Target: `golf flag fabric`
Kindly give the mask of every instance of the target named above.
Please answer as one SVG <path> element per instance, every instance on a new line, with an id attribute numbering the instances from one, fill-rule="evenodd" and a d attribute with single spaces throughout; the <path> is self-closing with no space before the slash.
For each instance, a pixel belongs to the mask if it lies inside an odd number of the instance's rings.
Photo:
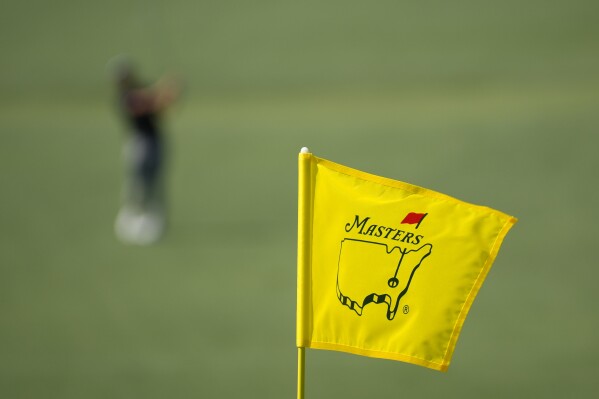
<path id="1" fill-rule="evenodd" d="M 461 329 L 470 308 L 498 252 L 504 238 L 517 219 L 495 210 L 467 203 L 437 192 L 402 182 L 377 176 L 334 163 L 307 153 L 299 154 L 297 347 L 342 351 L 360 355 L 403 361 L 442 371 L 447 370 Z"/>

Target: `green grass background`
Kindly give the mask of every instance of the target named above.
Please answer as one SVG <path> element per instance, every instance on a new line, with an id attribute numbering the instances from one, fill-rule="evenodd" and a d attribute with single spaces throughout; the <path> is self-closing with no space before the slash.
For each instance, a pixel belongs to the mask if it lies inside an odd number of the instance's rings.
<path id="1" fill-rule="evenodd" d="M 290 398 L 296 391 L 295 305 L 297 152 L 306 145 L 317 155 L 373 173 L 431 188 L 473 203 L 487 205 L 518 217 L 468 317 L 447 374 L 407 364 L 324 351 L 307 352 L 306 398 L 587 398 L 599 391 L 599 338 L 597 240 L 599 149 L 599 4 L 593 0 L 419 1 L 168 1 L 6 1 L 0 7 L 0 398 Z M 105 67 L 112 55 L 131 54 L 149 80 L 170 69 L 186 78 L 185 98 L 168 115 L 171 156 L 169 183 L 171 227 L 163 242 L 151 247 L 130 247 L 116 241 L 111 227 L 120 201 L 122 126 L 115 112 L 113 94 Z"/>

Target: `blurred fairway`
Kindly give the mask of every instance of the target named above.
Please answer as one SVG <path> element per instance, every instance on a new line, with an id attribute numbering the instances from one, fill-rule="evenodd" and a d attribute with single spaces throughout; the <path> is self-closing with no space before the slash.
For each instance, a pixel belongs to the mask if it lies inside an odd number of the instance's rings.
<path id="1" fill-rule="evenodd" d="M 592 252 L 598 238 L 599 168 L 599 4 L 595 1 L 505 1 L 409 2 L 307 1 L 138 2 L 8 1 L 0 7 L 0 308 L 0 398 L 294 398 L 296 385 L 295 294 L 297 152 L 307 145 L 316 155 L 369 172 L 431 188 L 473 203 L 487 205 L 518 217 L 468 317 L 447 374 L 407 364 L 323 351 L 308 351 L 306 398 L 588 398 L 599 390 L 598 264 Z M 117 53 L 131 54 L 149 79 L 168 69 L 178 71 L 188 82 L 184 100 L 168 115 L 168 130 L 172 133 L 169 189 L 172 218 L 169 233 L 157 246 L 139 248 L 123 245 L 113 236 L 112 225 L 118 207 L 121 173 L 120 154 L 123 130 L 115 111 L 105 63 Z"/>

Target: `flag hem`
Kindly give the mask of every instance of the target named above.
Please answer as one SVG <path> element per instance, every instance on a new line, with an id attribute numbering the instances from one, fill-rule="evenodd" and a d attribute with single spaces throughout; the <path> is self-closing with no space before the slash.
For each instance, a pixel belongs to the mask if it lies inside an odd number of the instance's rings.
<path id="1" fill-rule="evenodd" d="M 492 212 L 510 218 L 515 219 L 515 218 L 495 209 L 485 206 L 473 204 L 448 195 L 433 190 L 397 180 L 376 175 L 333 162 L 319 157 L 313 156 L 314 160 L 318 163 L 336 172 L 367 181 L 411 192 L 411 193 L 454 202 L 474 208 Z"/>
<path id="2" fill-rule="evenodd" d="M 311 274 L 312 224 L 313 214 L 312 216 L 313 200 L 312 195 L 313 179 L 311 153 L 300 153 L 298 159 L 299 166 L 298 179 L 298 237 L 297 260 L 297 298 L 296 321 L 296 343 L 297 347 L 306 347 L 306 343 L 311 341 L 311 323 L 310 316 L 312 315 L 311 304 Z"/>
<path id="3" fill-rule="evenodd" d="M 348 353 L 375 358 L 391 360 L 414 364 L 439 371 L 446 372 L 450 363 L 444 361 L 440 363 L 393 352 L 386 352 L 361 348 L 339 344 L 328 343 L 324 342 L 312 341 L 306 347 L 313 349 L 330 350 Z"/>

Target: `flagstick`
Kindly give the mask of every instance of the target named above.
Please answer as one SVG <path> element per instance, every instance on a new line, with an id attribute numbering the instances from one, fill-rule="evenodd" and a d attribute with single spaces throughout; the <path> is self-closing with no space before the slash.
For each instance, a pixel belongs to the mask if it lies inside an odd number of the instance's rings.
<path id="1" fill-rule="evenodd" d="M 305 348 L 301 347 L 298 347 L 298 380 L 297 395 L 297 399 L 304 399 L 305 365 Z"/>
<path id="2" fill-rule="evenodd" d="M 296 340 L 298 349 L 298 374 L 297 399 L 304 399 L 305 373 L 305 348 L 308 331 L 308 322 L 307 317 L 308 307 L 306 290 L 308 290 L 309 276 L 310 243 L 311 229 L 311 190 L 310 153 L 308 148 L 303 147 L 300 152 L 298 176 L 298 249 L 297 322 Z"/>

